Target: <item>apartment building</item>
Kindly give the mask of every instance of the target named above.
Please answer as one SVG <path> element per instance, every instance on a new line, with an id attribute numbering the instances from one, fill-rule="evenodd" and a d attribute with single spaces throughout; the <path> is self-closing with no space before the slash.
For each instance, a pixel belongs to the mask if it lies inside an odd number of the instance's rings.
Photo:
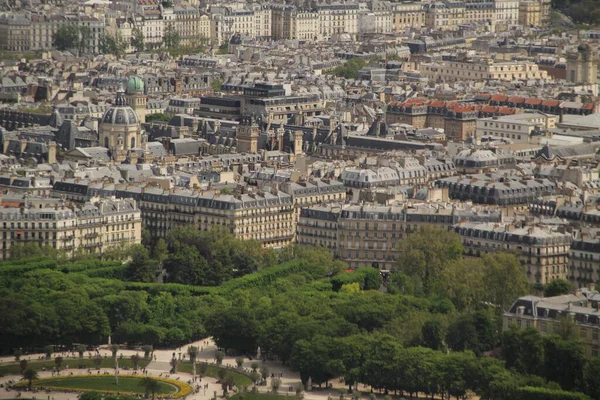
<path id="1" fill-rule="evenodd" d="M 425 13 L 425 25 L 428 29 L 443 31 L 452 30 L 456 30 L 458 26 L 464 23 L 465 7 L 465 3 L 461 1 L 449 0 L 444 1 L 437 1 L 424 5 Z"/>
<path id="2" fill-rule="evenodd" d="M 196 7 L 186 5 L 188 6 L 177 6 L 173 8 L 175 19 L 173 26 L 175 30 L 179 35 L 181 40 L 180 44 L 184 46 L 197 46 L 203 43 L 208 43 L 210 40 L 210 18 L 207 14 L 203 13 Z"/>
<path id="3" fill-rule="evenodd" d="M 226 228 L 233 236 L 242 239 L 252 239 L 260 241 L 267 248 L 280 248 L 292 242 L 294 238 L 300 209 L 305 206 L 311 206 L 329 201 L 345 201 L 345 189 L 340 183 L 321 180 L 312 180 L 307 182 L 288 183 L 281 186 L 281 190 L 273 189 L 269 191 L 255 190 L 251 188 L 242 192 L 226 193 L 216 190 L 197 191 L 182 188 L 169 191 L 158 187 L 131 185 L 116 185 L 115 194 L 117 198 L 131 198 L 138 201 L 144 226 L 155 237 L 165 237 L 168 231 L 179 226 L 190 225 L 203 230 L 209 230 L 216 227 Z"/>
<path id="4" fill-rule="evenodd" d="M 596 228 L 585 228 L 580 231 L 575 232 L 574 240 L 570 250 L 569 261 L 569 271 L 568 278 L 570 282 L 580 288 L 594 285 L 600 281 L 600 229 Z"/>
<path id="5" fill-rule="evenodd" d="M 422 76 L 434 81 L 442 80 L 450 82 L 464 80 L 488 80 L 513 81 L 518 80 L 523 81 L 533 79 L 548 79 L 547 72 L 539 69 L 538 65 L 532 62 L 524 61 L 496 62 L 490 59 L 480 60 L 448 61 L 436 63 L 423 63 L 419 65 L 419 71 Z"/>
<path id="6" fill-rule="evenodd" d="M 494 139 L 509 139 L 515 143 L 528 143 L 531 136 L 535 133 L 541 134 L 549 129 L 553 129 L 558 121 L 558 116 L 537 112 L 531 113 L 524 113 L 512 115 L 479 119 L 476 123 L 477 127 L 476 132 L 478 138 L 488 136 Z"/>
<path id="7" fill-rule="evenodd" d="M 270 39 L 272 36 L 272 11 L 270 6 L 257 5 L 253 7 L 255 22 L 254 20 L 255 32 L 255 38 Z"/>
<path id="8" fill-rule="evenodd" d="M 514 174 L 515 170 L 501 173 L 484 173 L 468 175 L 446 177 L 438 180 L 435 186 L 448 188 L 450 198 L 463 201 L 470 201 L 480 204 L 492 204 L 502 206 L 509 206 L 517 208 L 521 208 L 541 197 L 555 195 L 557 190 L 557 183 L 547 179 L 533 179 Z M 473 166 L 473 168 L 481 169 L 489 165 L 489 157 L 473 160 L 481 163 Z M 457 165 L 458 170 L 462 167 Z"/>
<path id="9" fill-rule="evenodd" d="M 30 34 L 30 21 L 24 14 L 5 14 L 0 17 L 0 49 L 8 51 L 27 51 L 31 49 Z"/>
<path id="10" fill-rule="evenodd" d="M 542 25 L 542 4 L 538 1 L 535 0 L 531 1 L 524 1 L 519 4 L 519 23 L 524 26 L 533 26 L 537 27 Z"/>
<path id="11" fill-rule="evenodd" d="M 494 0 L 495 12 L 496 31 L 505 31 L 511 26 L 519 24 L 519 8 L 520 2 L 517 0 Z"/>
<path id="12" fill-rule="evenodd" d="M 62 26 L 71 25 L 86 29 L 88 33 L 86 35 L 87 40 L 83 47 L 84 52 L 98 53 L 101 39 L 104 37 L 105 26 L 104 22 L 96 18 L 90 16 L 73 14 L 60 15 L 34 14 L 30 15 L 18 14 L 5 14 L 0 19 L 0 47 L 5 50 L 14 51 L 48 50 L 52 48 L 55 34 Z"/>
<path id="13" fill-rule="evenodd" d="M 494 26 L 496 21 L 496 11 L 495 0 L 465 0 L 465 9 L 463 17 L 463 23 L 466 24 L 482 22 L 486 23 L 490 26 Z"/>
<path id="14" fill-rule="evenodd" d="M 142 220 L 140 211 L 135 201 L 130 199 L 108 199 L 93 199 L 79 206 L 72 206 L 66 207 L 64 203 L 57 207 L 44 207 L 41 203 L 39 208 L 30 207 L 26 198 L 23 207 L 3 207 L 0 211 L 0 223 L 2 227 L 2 240 L 0 249 L 3 260 L 9 258 L 11 246 L 18 244 L 34 243 L 40 246 L 50 246 L 55 249 L 65 251 L 68 256 L 72 256 L 76 250 L 81 249 L 92 254 L 100 254 L 108 248 L 122 243 L 133 244 L 141 243 Z"/>
<path id="15" fill-rule="evenodd" d="M 393 19 L 393 28 L 396 33 L 402 33 L 407 29 L 416 28 L 414 29 L 420 28 L 425 25 L 425 11 L 421 2 L 405 2 L 401 3 L 396 3 L 392 11 Z"/>
<path id="16" fill-rule="evenodd" d="M 556 335 L 561 333 L 564 325 L 562 321 L 566 318 L 575 323 L 575 333 L 580 341 L 584 343 L 586 356 L 592 358 L 598 357 L 600 353 L 600 293 L 583 288 L 572 294 L 543 298 L 532 296 L 525 296 L 517 299 L 509 309 L 503 314 L 503 331 L 515 325 L 521 329 L 532 327 L 536 329 L 543 335 Z"/>
<path id="17" fill-rule="evenodd" d="M 302 209 L 297 227 L 297 243 L 301 244 L 323 246 L 333 252 L 335 256 L 347 262 L 351 268 L 370 266 L 385 270 L 393 270 L 400 255 L 400 243 L 407 235 L 426 225 L 449 229 L 461 220 L 484 221 L 501 221 L 501 214 L 499 210 L 480 209 L 457 204 L 423 204 L 410 207 L 402 203 L 395 203 L 386 206 L 373 204 L 363 205 L 345 205 L 330 203 L 331 204 L 306 207 Z"/>
<path id="18" fill-rule="evenodd" d="M 556 230 L 551 226 L 504 223 L 485 223 L 461 222 L 454 227 L 455 232 L 460 235 L 467 255 L 476 256 L 498 251 L 513 251 L 519 254 L 519 258 L 531 283 L 540 284 L 546 284 L 555 279 L 566 279 L 568 275 L 568 260 L 571 244 L 573 240 L 571 234 L 562 230 Z"/>
<path id="19" fill-rule="evenodd" d="M 331 4 L 323 3 L 316 6 L 319 17 L 319 22 L 320 36 L 324 39 L 328 39 L 335 35 L 344 34 L 348 34 L 352 37 L 356 38 L 359 32 L 359 5 L 356 3 L 332 3 Z"/>

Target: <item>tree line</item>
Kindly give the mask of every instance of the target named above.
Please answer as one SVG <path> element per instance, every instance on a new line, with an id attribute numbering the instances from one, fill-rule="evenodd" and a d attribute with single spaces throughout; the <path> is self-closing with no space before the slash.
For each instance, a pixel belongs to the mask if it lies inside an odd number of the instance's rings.
<path id="1" fill-rule="evenodd" d="M 21 248 L 13 254 L 34 256 L 0 263 L 0 350 L 7 354 L 19 349 L 39 349 L 50 343 L 68 347 L 105 342 L 109 334 L 115 343 L 129 345 L 175 346 L 211 335 L 225 352 L 254 355 L 259 346 L 264 357 L 279 360 L 297 370 L 305 382 L 310 376 L 314 384 L 324 384 L 341 376 L 350 387 L 358 381 L 382 392 L 444 394 L 461 397 L 473 391 L 485 399 L 580 399 L 600 397 L 592 376 L 597 376 L 598 361 L 583 358 L 580 343 L 569 337 L 535 338 L 530 330 L 501 332 L 502 314 L 515 298 L 528 292 L 528 281 L 515 255 L 501 252 L 478 259 L 463 258 L 459 239 L 454 233 L 424 227 L 406 239 L 397 271 L 385 279 L 371 267 L 349 272 L 345 263 L 335 259 L 327 249 L 291 246 L 278 253 L 263 250 L 258 242 L 238 241 L 224 230 L 202 231 L 178 227 L 163 240 L 152 242 L 144 234 L 144 245 L 113 248 L 99 260 L 79 254 L 75 261 L 66 261 L 49 249 Z M 164 268 L 168 273 L 167 283 L 156 283 L 156 271 Z M 570 372 L 559 376 L 559 367 L 568 364 Z M 533 343 L 538 351 L 532 354 L 523 351 Z"/>

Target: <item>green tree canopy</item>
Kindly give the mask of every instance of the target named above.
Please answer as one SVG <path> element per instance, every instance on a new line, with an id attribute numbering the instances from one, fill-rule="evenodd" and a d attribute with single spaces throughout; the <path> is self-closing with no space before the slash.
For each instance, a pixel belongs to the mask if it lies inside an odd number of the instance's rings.
<path id="1" fill-rule="evenodd" d="M 401 243 L 401 255 L 398 262 L 398 268 L 409 276 L 414 276 L 421 279 L 424 287 L 425 293 L 429 293 L 438 280 L 441 272 L 449 262 L 459 260 L 464 250 L 460 242 L 460 237 L 455 233 L 442 228 L 426 226 L 422 226 L 415 232 L 409 235 Z"/>

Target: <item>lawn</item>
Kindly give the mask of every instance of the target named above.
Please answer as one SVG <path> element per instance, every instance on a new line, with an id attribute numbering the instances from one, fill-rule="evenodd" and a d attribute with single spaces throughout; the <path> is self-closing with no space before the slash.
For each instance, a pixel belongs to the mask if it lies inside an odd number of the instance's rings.
<path id="1" fill-rule="evenodd" d="M 142 379 L 140 378 L 119 376 L 119 385 L 116 384 L 114 375 L 106 376 L 101 375 L 97 376 L 70 376 L 58 379 L 54 378 L 37 380 L 33 382 L 33 387 L 44 388 L 51 388 L 54 390 L 83 390 L 106 391 L 120 392 L 142 394 L 144 393 L 144 387 L 140 386 Z M 175 385 L 165 382 L 159 381 L 159 390 L 156 394 L 162 394 L 173 395 L 177 393 L 179 389 Z"/>
<path id="2" fill-rule="evenodd" d="M 91 368 L 95 370 L 96 366 L 93 359 L 85 358 L 65 358 L 62 364 L 62 368 L 66 368 L 67 364 L 72 369 L 80 368 L 78 366 L 85 366 L 85 368 Z M 0 364 L 0 376 L 11 375 L 20 375 L 21 373 L 19 362 L 13 362 L 9 364 Z M 41 370 L 44 368 L 49 371 L 56 365 L 52 358 L 51 360 L 39 361 L 29 361 L 27 367 L 37 370 Z M 128 358 L 119 359 L 119 368 L 133 368 L 132 360 Z M 103 358 L 100 367 L 103 368 L 114 368 L 114 358 Z M 141 359 L 138 364 L 139 369 L 147 366 L 150 361 L 148 360 Z"/>
<path id="3" fill-rule="evenodd" d="M 246 375 L 229 368 L 220 367 L 215 365 L 208 365 L 206 372 L 203 375 L 214 378 L 219 379 L 218 373 L 220 369 L 224 369 L 233 376 L 234 381 L 234 385 L 241 387 L 248 387 L 252 385 L 252 380 Z M 183 372 L 192 373 L 192 366 L 190 362 L 186 362 L 178 365 L 178 371 Z M 197 363 L 196 368 L 197 375 L 199 373 L 199 367 Z"/>

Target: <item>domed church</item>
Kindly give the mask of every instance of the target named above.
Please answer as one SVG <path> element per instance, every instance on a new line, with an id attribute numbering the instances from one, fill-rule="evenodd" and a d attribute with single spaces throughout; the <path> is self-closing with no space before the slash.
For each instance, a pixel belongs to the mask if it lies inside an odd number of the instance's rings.
<path id="1" fill-rule="evenodd" d="M 102 118 L 99 128 L 99 137 L 100 145 L 109 149 L 112 159 L 117 162 L 123 162 L 127 160 L 131 163 L 136 163 L 138 156 L 143 155 L 146 148 L 147 138 L 146 134 L 142 131 L 140 118 L 136 110 L 145 113 L 145 98 L 143 94 L 143 82 L 138 78 L 131 78 L 127 85 L 128 91 L 119 90 L 111 107 L 107 109 Z M 128 100 L 134 103 L 136 111 L 128 104 Z M 137 101 L 141 96 L 143 100 Z M 143 103 L 143 110 L 140 109 Z"/>

